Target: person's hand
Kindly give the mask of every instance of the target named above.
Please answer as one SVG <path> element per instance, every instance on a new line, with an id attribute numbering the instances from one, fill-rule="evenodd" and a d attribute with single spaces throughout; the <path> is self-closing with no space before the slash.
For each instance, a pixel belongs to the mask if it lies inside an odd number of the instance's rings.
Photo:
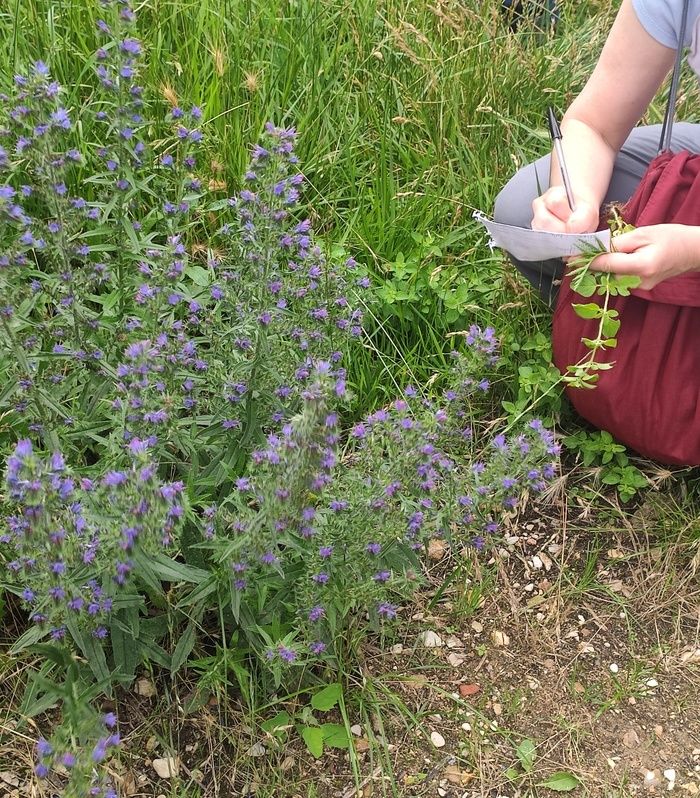
<path id="1" fill-rule="evenodd" d="M 649 290 L 664 280 L 694 270 L 700 270 L 700 227 L 675 224 L 663 224 L 643 227 L 615 236 L 613 240 L 614 251 L 600 255 L 592 261 L 590 269 L 638 276 L 642 279 L 639 288 Z"/>
<path id="2" fill-rule="evenodd" d="M 586 233 L 593 232 L 597 229 L 599 222 L 599 208 L 592 203 L 582 199 L 576 199 L 576 211 L 572 212 L 569 206 L 564 186 L 553 186 L 542 195 L 534 200 L 532 205 L 533 211 L 532 229 L 537 230 L 561 233 Z"/>

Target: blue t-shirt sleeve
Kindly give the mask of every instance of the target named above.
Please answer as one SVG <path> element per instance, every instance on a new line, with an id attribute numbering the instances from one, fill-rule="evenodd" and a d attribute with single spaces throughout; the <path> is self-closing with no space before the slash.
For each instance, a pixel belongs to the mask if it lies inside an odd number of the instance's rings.
<path id="1" fill-rule="evenodd" d="M 657 41 L 663 45 L 677 50 L 683 10 L 683 0 L 632 0 L 633 7 L 640 22 L 647 32 Z"/>

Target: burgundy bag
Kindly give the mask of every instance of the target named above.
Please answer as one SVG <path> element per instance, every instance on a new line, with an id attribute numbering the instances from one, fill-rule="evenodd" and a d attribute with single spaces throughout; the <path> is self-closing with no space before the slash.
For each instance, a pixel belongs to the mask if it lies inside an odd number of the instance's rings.
<path id="1" fill-rule="evenodd" d="M 596 352 L 596 361 L 614 362 L 612 369 L 598 372 L 599 379 L 594 389 L 566 388 L 571 402 L 582 416 L 640 454 L 665 463 L 683 465 L 700 465 L 700 272 L 692 272 L 664 281 L 651 290 L 634 289 L 629 297 L 610 297 L 609 307 L 618 310 L 620 322 L 616 348 Z M 684 0 L 679 39 L 658 155 L 648 168 L 639 186 L 621 213 L 624 220 L 638 227 L 666 223 L 700 225 L 700 156 L 685 152 L 670 153 L 671 132 L 688 16 L 689 0 Z M 553 361 L 563 374 L 568 366 L 578 363 L 590 352 L 581 341 L 581 337 L 596 338 L 598 321 L 579 318 L 570 306 L 582 300 L 572 291 L 570 278 L 564 278 L 553 319 Z"/>
<path id="2" fill-rule="evenodd" d="M 646 457 L 666 463 L 684 465 L 700 465 L 700 271 L 668 279 L 651 290 L 636 289 L 627 297 L 610 297 L 609 306 L 618 310 L 621 324 L 616 348 L 596 352 L 596 360 L 614 362 L 612 369 L 598 372 L 599 380 L 594 389 L 567 388 L 567 394 L 579 414 L 599 428 L 608 431 L 618 440 Z M 651 163 L 640 184 L 621 214 L 624 220 L 638 226 L 666 223 L 700 225 L 700 157 L 684 151 L 676 154 L 664 152 Z M 602 302 L 601 298 L 584 299 L 571 289 L 571 281 L 567 276 L 562 283 L 553 320 L 553 361 L 563 374 L 568 366 L 581 361 L 590 352 L 581 341 L 581 337 L 596 338 L 598 321 L 579 318 L 571 307 L 572 302 Z"/>

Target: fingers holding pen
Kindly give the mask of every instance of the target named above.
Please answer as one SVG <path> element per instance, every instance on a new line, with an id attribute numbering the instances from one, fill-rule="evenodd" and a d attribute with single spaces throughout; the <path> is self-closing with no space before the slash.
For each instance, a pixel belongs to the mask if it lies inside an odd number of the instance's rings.
<path id="1" fill-rule="evenodd" d="M 561 186 L 553 186 L 533 201 L 533 219 L 531 225 L 533 229 L 561 233 L 586 233 L 595 231 L 598 225 L 599 215 L 598 208 L 591 203 L 584 200 L 577 200 L 575 212 L 571 210 L 565 188 Z"/>

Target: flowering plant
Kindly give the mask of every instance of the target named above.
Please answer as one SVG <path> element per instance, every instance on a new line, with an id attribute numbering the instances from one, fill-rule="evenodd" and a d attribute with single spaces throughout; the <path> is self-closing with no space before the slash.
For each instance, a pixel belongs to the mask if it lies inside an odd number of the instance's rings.
<path id="1" fill-rule="evenodd" d="M 497 435 L 485 449 L 472 430 L 469 402 L 489 389 L 488 381 L 466 376 L 495 363 L 498 344 L 492 329 L 469 331 L 465 353 L 453 352 L 453 365 L 441 402 L 423 398 L 410 386 L 398 400 L 352 427 L 345 441 L 339 433 L 339 417 L 333 406 L 344 393 L 344 386 L 327 363 L 319 362 L 303 397 L 303 409 L 252 454 L 248 474 L 237 479 L 235 492 L 212 511 L 209 545 L 218 565 L 220 603 L 231 610 L 250 649 L 270 665 L 277 687 L 289 665 L 321 659 L 332 665 L 342 661 L 353 636 L 397 617 L 400 602 L 421 583 L 421 553 L 433 537 L 443 537 L 481 549 L 498 534 L 502 515 L 517 505 L 523 492 L 540 492 L 554 475 L 558 447 L 549 431 L 536 419 L 519 435 Z"/>
<path id="2" fill-rule="evenodd" d="M 420 552 L 432 536 L 443 536 L 481 548 L 498 531 L 500 517 L 526 491 L 539 491 L 554 472 L 555 443 L 539 422 L 508 439 L 501 434 L 485 447 L 471 426 L 472 406 L 490 385 L 475 375 L 496 366 L 498 341 L 493 330 L 469 329 L 441 400 L 422 397 L 415 389 L 348 429 L 342 421 L 351 400 L 344 363 L 363 335 L 359 294 L 370 284 L 357 262 L 328 258 L 300 209 L 301 175 L 291 129 L 267 126 L 235 198 L 208 197 L 204 186 L 204 112 L 172 103 L 165 115 L 172 134 L 166 141 L 148 141 L 150 98 L 138 81 L 143 54 L 127 0 L 104 1 L 94 95 L 84 109 L 66 109 L 61 88 L 43 62 L 15 77 L 13 93 L 2 97 L 5 119 L 0 129 L 0 350 L 2 446 L 7 456 L 0 551 L 6 565 L 6 583 L 34 624 L 13 647 L 17 653 L 29 647 L 61 666 L 66 683 L 48 685 L 46 706 L 62 702 L 67 725 L 38 745 L 37 776 L 45 778 L 60 765 L 70 775 L 66 794 L 112 794 L 94 768 L 119 741 L 115 717 L 92 709 L 89 702 L 131 680 L 143 659 L 175 671 L 184 665 L 197 641 L 196 629 L 210 606 L 235 630 L 241 648 L 280 685 L 293 664 L 339 665 L 355 635 L 389 622 L 421 577 Z M 103 128 L 95 149 L 80 138 L 76 120 L 91 113 Z M 172 652 L 165 650 L 162 629 L 180 625 L 186 612 L 189 626 Z M 91 670 L 96 685 L 75 696 Z M 81 758 L 70 746 L 77 742 L 92 755 Z M 168 614 L 168 622 L 158 625 L 147 615 Z M 178 602 L 166 600 L 164 580 Z"/>

